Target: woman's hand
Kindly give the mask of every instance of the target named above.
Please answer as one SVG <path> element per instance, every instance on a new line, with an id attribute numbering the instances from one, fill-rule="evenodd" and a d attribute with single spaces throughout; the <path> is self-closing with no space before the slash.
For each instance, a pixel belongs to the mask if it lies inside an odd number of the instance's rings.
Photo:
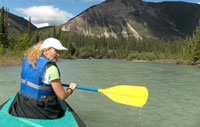
<path id="1" fill-rule="evenodd" d="M 72 88 L 70 89 L 75 90 L 76 86 L 78 85 L 76 84 L 72 82 L 71 82 L 69 86 L 69 88 Z"/>

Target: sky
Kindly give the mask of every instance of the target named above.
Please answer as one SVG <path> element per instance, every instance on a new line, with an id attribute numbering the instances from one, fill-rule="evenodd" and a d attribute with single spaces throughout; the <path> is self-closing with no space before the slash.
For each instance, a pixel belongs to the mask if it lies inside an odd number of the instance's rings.
<path id="1" fill-rule="evenodd" d="M 94 5 L 97 5 L 103 2 L 105 0 L 0 0 L 0 9 L 3 5 L 5 7 L 3 8 L 8 8 L 10 13 L 11 13 L 24 18 L 28 20 L 29 18 L 28 19 L 29 15 L 31 17 L 31 21 L 35 26 L 39 28 L 42 27 L 53 25 L 57 26 L 63 24 L 69 20 L 82 12 L 90 7 Z M 192 3 L 200 3 L 200 0 L 142 0 L 144 1 L 149 2 L 153 2 L 172 1 L 182 1 Z"/>

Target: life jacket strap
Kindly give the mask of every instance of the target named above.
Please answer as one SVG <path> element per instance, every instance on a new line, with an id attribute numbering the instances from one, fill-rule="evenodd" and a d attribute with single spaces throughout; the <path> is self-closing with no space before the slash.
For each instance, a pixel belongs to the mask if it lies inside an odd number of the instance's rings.
<path id="1" fill-rule="evenodd" d="M 27 81 L 23 79 L 21 79 L 21 83 L 25 84 L 33 88 L 40 90 L 50 90 L 53 88 L 50 86 L 43 86 L 35 84 L 29 81 Z"/>

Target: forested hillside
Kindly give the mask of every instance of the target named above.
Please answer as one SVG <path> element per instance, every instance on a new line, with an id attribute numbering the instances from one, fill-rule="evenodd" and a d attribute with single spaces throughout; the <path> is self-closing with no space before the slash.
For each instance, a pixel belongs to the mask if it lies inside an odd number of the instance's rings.
<path id="1" fill-rule="evenodd" d="M 138 60 L 159 61 L 163 61 L 167 62 L 174 61 L 171 63 L 184 64 L 198 64 L 200 57 L 200 26 L 197 27 L 192 36 L 188 36 L 187 38 L 183 39 L 180 38 L 172 41 L 168 41 L 163 39 L 150 38 L 136 39 L 135 37 L 125 38 L 119 38 L 117 39 L 113 37 L 108 38 L 104 37 L 84 36 L 86 35 L 79 34 L 72 32 L 66 32 L 61 30 L 62 26 L 54 27 L 33 31 L 30 26 L 31 20 L 27 23 L 27 30 L 23 33 L 19 33 L 16 35 L 14 35 L 8 31 L 8 25 L 9 23 L 8 18 L 9 16 L 7 11 L 2 8 L 0 20 L 0 57 L 1 65 L 20 64 L 24 52 L 32 45 L 48 37 L 54 37 L 59 39 L 69 50 L 68 52 L 62 52 L 61 57 L 64 58 L 86 58 L 91 57 L 100 59 L 102 58 L 117 59 Z"/>

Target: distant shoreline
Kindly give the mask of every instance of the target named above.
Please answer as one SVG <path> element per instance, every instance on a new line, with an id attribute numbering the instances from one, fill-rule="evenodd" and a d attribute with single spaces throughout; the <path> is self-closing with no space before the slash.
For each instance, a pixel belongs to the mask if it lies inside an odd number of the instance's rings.
<path id="1" fill-rule="evenodd" d="M 19 58 L 13 57 L 0 57 L 0 67 L 11 66 L 17 66 L 22 64 L 22 58 L 18 57 Z M 171 64 L 175 64 L 180 65 L 178 64 L 183 65 L 192 65 L 192 64 L 185 61 L 176 60 L 172 59 L 160 59 L 151 61 L 145 60 L 128 60 L 126 61 L 139 62 L 149 62 L 158 63 Z M 61 58 L 62 60 L 64 59 L 62 58 Z M 125 60 L 127 59 L 122 59 Z M 198 64 L 197 66 L 199 67 Z"/>
<path id="2" fill-rule="evenodd" d="M 11 57 L 12 58 L 7 57 L 3 57 L 3 59 L 1 56 L 0 61 L 0 67 L 9 66 L 17 66 L 22 64 L 22 59 L 18 57 L 19 58 L 15 58 Z"/>

